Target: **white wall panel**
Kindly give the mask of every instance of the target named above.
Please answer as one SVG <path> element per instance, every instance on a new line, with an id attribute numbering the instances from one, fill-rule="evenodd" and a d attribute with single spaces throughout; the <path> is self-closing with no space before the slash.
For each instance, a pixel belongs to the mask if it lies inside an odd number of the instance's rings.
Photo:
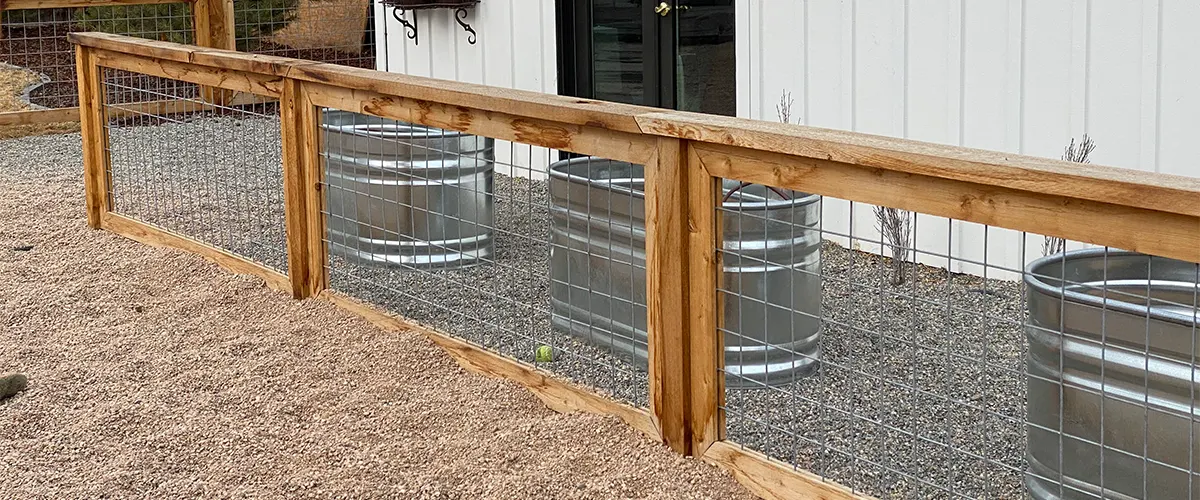
<path id="1" fill-rule="evenodd" d="M 1099 146 L 1092 158 L 1098 164 L 1200 177 L 1200 162 L 1190 146 L 1200 135 L 1200 34 L 1200 1 L 1179 0 L 737 0 L 737 56 L 738 108 L 740 116 L 777 121 L 776 107 L 783 92 L 792 92 L 794 119 L 808 125 L 1057 158 L 1068 141 L 1088 132 Z M 557 89 L 553 0 L 488 0 L 473 11 L 469 20 L 480 34 L 478 44 L 470 45 L 449 11 L 420 14 L 421 45 L 415 47 L 384 7 L 377 17 L 382 48 L 380 69 L 552 93 Z M 1040 236 L 1028 235 L 1023 246 L 1020 233 L 923 215 L 917 221 L 920 261 L 945 266 L 946 255 L 1016 269 L 1040 254 Z M 846 231 L 852 224 L 861 249 L 878 251 L 871 206 L 827 199 L 823 221 L 826 231 Z M 534 164 L 553 156 L 553 152 L 497 146 L 501 154 L 523 149 Z M 978 266 L 957 265 L 955 271 L 982 272 Z"/>
<path id="2" fill-rule="evenodd" d="M 1057 158 L 1071 138 L 1088 133 L 1099 145 L 1092 159 L 1099 164 L 1200 177 L 1200 164 L 1187 146 L 1200 135 L 1200 38 L 1200 3 L 1186 0 L 807 0 L 782 10 L 776 0 L 745 0 L 741 11 L 751 12 L 748 29 L 739 33 L 739 43 L 749 47 L 751 61 L 760 53 L 764 62 L 741 66 L 752 73 L 740 76 L 745 103 L 738 106 L 741 116 L 770 120 L 781 91 L 804 96 L 801 116 L 808 125 Z M 947 252 L 956 258 L 1015 269 L 1040 255 L 1040 236 L 1028 235 L 1024 246 L 1018 232 L 924 216 L 917 220 L 920 261 L 945 266 Z M 878 250 L 865 242 L 878 239 L 868 205 L 853 204 L 854 232 L 864 250 Z M 850 204 L 830 201 L 825 203 L 824 229 L 844 232 L 850 225 Z M 954 270 L 981 273 L 981 266 L 956 265 Z M 785 14 L 802 16 L 796 21 L 781 19 Z M 797 67 L 804 73 L 799 79 L 789 73 Z"/>

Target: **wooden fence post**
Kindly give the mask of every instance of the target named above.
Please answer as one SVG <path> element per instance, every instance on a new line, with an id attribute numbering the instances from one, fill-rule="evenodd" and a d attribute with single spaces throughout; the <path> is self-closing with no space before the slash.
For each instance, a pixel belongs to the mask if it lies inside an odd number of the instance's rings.
<path id="1" fill-rule="evenodd" d="M 687 271 L 689 262 L 687 216 L 688 212 L 687 193 L 689 185 L 686 173 L 688 159 L 685 141 L 673 138 L 657 138 L 657 157 L 645 167 L 646 196 L 645 200 L 648 325 L 649 397 L 651 412 L 655 416 L 664 443 L 677 452 L 687 455 L 691 450 L 691 432 L 688 426 L 689 414 L 689 382 L 690 374 L 687 345 L 689 296 Z"/>
<path id="2" fill-rule="evenodd" d="M 96 229 L 101 227 L 104 214 L 109 210 L 109 186 L 107 145 L 108 139 L 105 127 L 104 103 L 106 98 L 102 84 L 102 74 L 91 48 L 76 45 L 76 56 L 79 100 L 79 111 L 83 150 L 85 189 L 85 200 L 89 226 Z"/>
<path id="3" fill-rule="evenodd" d="M 195 31 L 195 42 L 197 46 L 211 48 L 230 50 L 236 50 L 236 42 L 234 8 L 233 0 L 193 0 L 192 5 L 193 24 Z M 225 105 L 233 98 L 231 91 L 206 86 L 201 88 L 201 97 L 206 102 L 217 105 Z"/>
<path id="4" fill-rule="evenodd" d="M 294 297 L 299 299 L 315 296 L 326 286 L 325 269 L 323 202 L 321 190 L 322 171 L 317 142 L 319 114 L 308 95 L 306 83 L 288 78 L 284 83 L 280 104 L 282 136 L 285 207 L 285 221 L 287 230 L 288 272 Z"/>
<path id="5" fill-rule="evenodd" d="M 721 347 L 717 330 L 716 288 L 717 284 L 716 211 L 719 181 L 708 174 L 692 152 L 688 141 L 670 138 L 658 138 L 657 159 L 646 167 L 647 274 L 650 386 L 650 404 L 665 443 L 679 453 L 700 455 L 721 436 L 718 406 L 722 380 L 718 373 Z"/>
<path id="6" fill-rule="evenodd" d="M 195 30 L 196 45 L 203 47 L 232 50 L 236 50 L 234 7 L 233 0 L 195 0 L 193 4 L 193 23 Z"/>
<path id="7" fill-rule="evenodd" d="M 717 248 L 722 244 L 721 219 L 717 210 L 721 203 L 721 179 L 712 176 L 704 166 L 689 140 L 686 144 L 688 195 L 687 212 L 689 281 L 686 286 L 689 296 L 688 344 L 691 397 L 689 414 L 692 443 L 691 454 L 702 457 L 714 442 L 724 439 L 725 429 L 724 416 L 720 409 L 724 402 L 724 377 L 722 371 L 724 360 L 723 334 L 718 328 L 722 324 L 723 308 L 719 291 L 723 268 Z"/>

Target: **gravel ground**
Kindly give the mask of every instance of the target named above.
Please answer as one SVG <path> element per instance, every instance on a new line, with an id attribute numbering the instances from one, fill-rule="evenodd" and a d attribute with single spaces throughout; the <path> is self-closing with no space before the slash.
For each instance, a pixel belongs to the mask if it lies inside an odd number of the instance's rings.
<path id="1" fill-rule="evenodd" d="M 932 267 L 915 266 L 915 278 L 900 286 L 890 285 L 888 260 L 826 242 L 822 248 L 823 363 L 817 374 L 774 389 L 728 390 L 726 403 L 729 439 L 876 496 L 893 498 L 946 497 L 948 490 L 975 497 L 1020 497 L 1025 445 L 1025 406 L 1023 296 L 1019 283 L 952 274 Z M 554 345 L 559 357 L 540 366 L 634 404 L 645 404 L 647 382 L 644 369 L 596 347 L 580 343 L 550 328 L 547 191 L 545 183 L 496 175 L 497 246 L 494 263 L 452 271 L 406 271 L 358 266 L 335 259 L 331 263 L 331 286 L 494 350 L 530 362 L 538 344 Z M 234 214 L 223 215 L 242 237 L 229 239 L 226 248 L 264 262 L 282 258 L 281 205 L 247 203 Z M 129 138 L 127 144 L 150 144 L 200 133 L 254 138 L 266 145 L 275 140 L 268 132 L 275 122 L 236 125 L 230 119 L 204 119 L 188 124 L 148 128 Z M 227 165 L 210 172 L 169 167 L 170 154 L 155 175 L 171 175 L 148 185 L 201 185 L 205 179 L 228 177 Z M 211 190 L 212 196 L 278 186 L 273 169 L 262 169 L 250 176 L 254 181 Z M 250 163 L 279 164 L 267 149 L 250 147 L 230 158 L 255 158 Z M 161 220 L 196 218 L 195 212 L 215 208 L 201 201 Z M 200 235 L 210 241 L 230 227 L 200 227 Z"/>
<path id="2" fill-rule="evenodd" d="M 0 141 L 0 315 L 0 369 L 25 371 L 31 378 L 30 390 L 0 405 L 0 498 L 118 497 L 559 498 L 751 498 L 730 477 L 711 467 L 674 454 L 611 417 L 553 413 L 520 386 L 467 373 L 421 335 L 384 332 L 322 300 L 295 301 L 265 288 L 259 279 L 228 274 L 192 255 L 145 246 L 85 227 L 78 134 Z"/>

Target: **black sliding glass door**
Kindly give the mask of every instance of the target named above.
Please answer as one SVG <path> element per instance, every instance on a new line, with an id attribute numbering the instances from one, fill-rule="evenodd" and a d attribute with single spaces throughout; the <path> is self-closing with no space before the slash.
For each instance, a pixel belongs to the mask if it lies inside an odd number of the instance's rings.
<path id="1" fill-rule="evenodd" d="M 736 114 L 736 80 L 734 38 L 734 0 L 558 0 L 560 92 L 567 95 L 725 115 Z"/>

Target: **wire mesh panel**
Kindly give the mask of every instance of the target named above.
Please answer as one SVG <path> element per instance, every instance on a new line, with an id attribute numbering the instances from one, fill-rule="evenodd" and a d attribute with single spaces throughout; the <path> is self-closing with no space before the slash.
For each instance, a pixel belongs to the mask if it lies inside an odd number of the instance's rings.
<path id="1" fill-rule="evenodd" d="M 375 50 L 374 0 L 234 0 L 236 47 L 241 51 L 318 61 L 372 69 L 376 69 Z"/>
<path id="2" fill-rule="evenodd" d="M 864 204 L 727 181 L 725 201 L 716 210 L 722 222 L 723 281 L 718 294 L 724 308 L 725 376 L 724 412 L 729 439 L 864 493 L 884 498 L 1200 498 L 1196 398 L 1197 311 L 1200 306 L 1200 265 L 1104 248 L 1052 251 L 1041 236 Z"/>
<path id="3" fill-rule="evenodd" d="M 182 43 L 194 43 L 194 29 L 190 6 L 186 3 L 150 5 L 104 6 L 80 8 L 30 9 L 4 11 L 0 31 L 0 74 L 5 74 L 7 82 L 18 78 L 24 86 L 18 90 L 22 94 L 25 106 L 13 106 L 23 108 L 60 108 L 77 106 L 77 99 L 74 49 L 67 39 L 68 32 L 97 31 Z"/>
<path id="4" fill-rule="evenodd" d="M 104 68 L 105 113 L 108 142 L 111 211 L 221 249 L 286 273 L 287 260 L 282 173 L 280 120 L 277 101 L 240 93 L 229 100 L 239 105 L 214 105 L 197 96 L 204 94 L 195 84 Z"/>
<path id="5" fill-rule="evenodd" d="M 568 378 L 635 404 L 647 404 L 644 207 L 640 167 L 593 158 L 560 159 L 557 151 L 334 110 L 323 111 L 323 128 L 329 287 L 467 341 Z"/>

